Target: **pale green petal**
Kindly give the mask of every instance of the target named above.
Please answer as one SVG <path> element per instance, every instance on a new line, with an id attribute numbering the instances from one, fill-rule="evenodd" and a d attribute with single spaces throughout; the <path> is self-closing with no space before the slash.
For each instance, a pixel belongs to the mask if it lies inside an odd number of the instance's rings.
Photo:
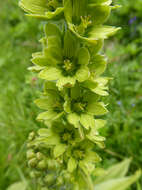
<path id="1" fill-rule="evenodd" d="M 88 151 L 86 154 L 86 156 L 84 160 L 84 161 L 96 163 L 96 162 L 100 162 L 101 160 L 100 156 L 96 153 L 92 151 Z"/>
<path id="2" fill-rule="evenodd" d="M 90 56 L 89 51 L 87 50 L 88 49 L 83 47 L 79 49 L 78 54 L 78 64 L 81 65 L 88 65 L 89 64 Z"/>
<path id="3" fill-rule="evenodd" d="M 36 14 L 44 14 L 47 10 L 48 12 L 47 4 L 47 0 L 22 0 L 19 2 L 19 6 L 25 11 L 29 13 Z"/>
<path id="4" fill-rule="evenodd" d="M 88 34 L 89 38 L 94 39 L 102 39 L 100 38 L 105 39 L 106 39 L 106 38 L 115 34 L 120 28 L 118 28 L 110 26 L 102 26 L 96 25 L 98 26 L 94 26 L 90 32 Z"/>
<path id="5" fill-rule="evenodd" d="M 57 118 L 62 116 L 63 113 L 61 112 L 62 113 L 58 113 L 51 111 L 45 111 L 47 112 L 40 113 L 37 118 L 37 120 L 42 120 L 40 121 L 45 120 L 52 120 L 57 119 Z"/>
<path id="6" fill-rule="evenodd" d="M 46 128 L 42 128 L 38 130 L 38 135 L 42 137 L 48 137 L 52 135 L 53 135 L 51 129 L 47 128 L 49 129 Z"/>
<path id="7" fill-rule="evenodd" d="M 80 82 L 82 82 L 88 79 L 90 74 L 89 70 L 87 66 L 81 66 L 81 68 L 77 71 L 76 75 L 76 79 Z"/>
<path id="8" fill-rule="evenodd" d="M 61 156 L 65 151 L 67 146 L 64 144 L 59 144 L 55 146 L 54 151 L 54 156 L 57 157 Z"/>
<path id="9" fill-rule="evenodd" d="M 76 168 L 77 166 L 77 161 L 72 157 L 71 157 L 68 162 L 68 171 L 72 173 Z"/>
<path id="10" fill-rule="evenodd" d="M 85 127 L 83 128 L 89 129 L 91 126 L 91 128 L 95 127 L 95 124 L 94 119 L 92 115 L 85 114 L 81 114 L 80 121 L 80 123 Z"/>
<path id="11" fill-rule="evenodd" d="M 60 30 L 56 24 L 49 23 L 45 25 L 45 33 L 47 37 L 53 36 L 57 36 L 57 37 L 61 38 L 61 34 Z"/>
<path id="12" fill-rule="evenodd" d="M 71 113 L 69 114 L 68 114 L 67 118 L 70 124 L 71 123 L 72 124 L 77 128 L 79 127 L 79 124 L 80 116 L 75 113 Z"/>
<path id="13" fill-rule="evenodd" d="M 61 74 L 60 75 L 60 70 L 54 67 L 49 67 L 47 68 L 46 68 L 42 71 L 39 73 L 39 78 L 47 80 L 55 80 L 59 79 L 59 78 Z"/>
<path id="14" fill-rule="evenodd" d="M 96 115 L 103 115 L 107 113 L 108 111 L 105 106 L 102 102 L 90 102 L 88 105 L 87 109 L 89 114 Z"/>
<path id="15" fill-rule="evenodd" d="M 74 86 L 75 82 L 76 81 L 74 77 L 66 76 L 68 77 L 61 76 L 60 77 L 57 82 L 57 84 L 56 84 L 59 89 L 62 89 L 65 85 L 66 87 L 70 87 Z"/>

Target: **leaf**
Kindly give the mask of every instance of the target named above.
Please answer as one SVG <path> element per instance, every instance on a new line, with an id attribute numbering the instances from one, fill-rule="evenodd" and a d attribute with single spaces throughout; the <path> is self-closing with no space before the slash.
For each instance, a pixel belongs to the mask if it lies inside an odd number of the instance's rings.
<path id="1" fill-rule="evenodd" d="M 101 183 L 96 185 L 95 188 L 95 190 L 104 190 L 102 189 L 107 190 L 125 190 L 129 187 L 135 182 L 136 182 L 141 175 L 141 171 L 137 171 L 135 174 L 129 177 L 124 177 L 116 179 L 112 179 Z"/>
<path id="2" fill-rule="evenodd" d="M 26 190 L 27 188 L 27 184 L 24 182 L 17 182 L 13 184 L 8 187 L 7 190 Z"/>
<path id="3" fill-rule="evenodd" d="M 116 164 L 115 165 L 111 167 L 107 170 L 106 171 L 104 175 L 99 177 L 95 180 L 95 184 L 101 183 L 101 182 L 113 179 L 120 178 L 125 176 L 128 170 L 131 160 L 132 159 L 126 159 L 120 163 Z"/>
<path id="4" fill-rule="evenodd" d="M 61 74 L 60 75 L 60 70 L 56 69 L 58 68 L 53 67 L 49 67 L 47 68 L 46 68 L 42 71 L 39 73 L 39 78 L 47 80 L 55 80 L 59 79 L 59 78 Z"/>
<path id="5" fill-rule="evenodd" d="M 59 144 L 55 146 L 54 151 L 54 156 L 57 157 L 61 156 L 65 151 L 66 149 L 66 145 L 64 144 Z"/>
<path id="6" fill-rule="evenodd" d="M 72 173 L 76 168 L 77 166 L 77 161 L 72 157 L 71 157 L 68 162 L 68 171 Z"/>

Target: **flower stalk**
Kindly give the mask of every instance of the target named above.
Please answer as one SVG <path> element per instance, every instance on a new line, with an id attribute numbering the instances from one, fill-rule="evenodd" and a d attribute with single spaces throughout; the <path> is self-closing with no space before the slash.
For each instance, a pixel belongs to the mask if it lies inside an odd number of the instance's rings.
<path id="1" fill-rule="evenodd" d="M 111 4 L 111 0 L 21 0 L 19 5 L 29 16 L 44 20 L 45 24 L 45 35 L 40 41 L 42 44 L 42 51 L 33 54 L 31 62 L 35 65 L 28 69 L 38 72 L 38 78 L 43 79 L 44 87 L 42 96 L 35 100 L 36 105 L 43 111 L 38 115 L 37 120 L 43 123 L 44 127 L 39 129 L 37 133 L 30 133 L 28 141 L 28 149 L 27 154 L 28 164 L 31 169 L 31 177 L 35 178 L 39 189 L 46 190 L 56 190 L 60 189 L 77 190 L 94 190 L 92 177 L 95 171 L 95 165 L 102 160 L 99 155 L 95 152 L 96 146 L 104 149 L 104 140 L 106 139 L 99 134 L 99 129 L 105 126 L 105 121 L 100 117 L 108 112 L 106 106 L 102 101 L 102 97 L 109 95 L 107 85 L 109 78 L 102 76 L 107 66 L 107 60 L 100 52 L 103 46 L 104 39 L 115 33 L 119 28 L 103 25 L 109 16 L 112 8 Z"/>

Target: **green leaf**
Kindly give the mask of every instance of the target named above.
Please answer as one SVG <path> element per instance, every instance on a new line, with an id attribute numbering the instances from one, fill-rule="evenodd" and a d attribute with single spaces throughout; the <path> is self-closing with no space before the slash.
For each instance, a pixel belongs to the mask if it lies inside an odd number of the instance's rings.
<path id="1" fill-rule="evenodd" d="M 81 66 L 81 67 L 78 71 L 77 70 L 76 77 L 79 82 L 82 82 L 88 79 L 90 74 L 89 70 L 87 66 Z"/>
<path id="2" fill-rule="evenodd" d="M 107 113 L 108 111 L 105 107 L 105 105 L 101 102 L 91 102 L 88 104 L 87 111 L 88 109 L 88 113 L 95 115 L 103 115 Z"/>
<path id="3" fill-rule="evenodd" d="M 92 129 L 95 125 L 94 119 L 92 115 L 85 114 L 81 114 L 80 121 L 80 123 L 85 127 L 83 128 L 89 129 L 91 127 Z"/>
<path id="4" fill-rule="evenodd" d="M 39 73 L 39 78 L 47 80 L 51 81 L 49 80 L 55 80 L 59 79 L 60 75 L 61 75 L 60 70 L 56 69 L 58 68 L 53 67 L 49 67 L 47 68 L 46 68 L 42 71 Z"/>
<path id="5" fill-rule="evenodd" d="M 116 179 L 112 179 L 101 183 L 96 185 L 95 188 L 95 190 L 103 190 L 101 189 L 110 190 L 125 190 L 129 187 L 135 182 L 136 182 L 141 175 L 141 171 L 137 171 L 135 174 L 129 177 L 124 177 Z"/>
<path id="6" fill-rule="evenodd" d="M 79 127 L 79 124 L 80 116 L 75 113 L 71 113 L 69 114 L 68 114 L 67 118 L 70 124 L 71 123 L 72 124 L 77 128 Z"/>
<path id="7" fill-rule="evenodd" d="M 66 145 L 64 144 L 59 144 L 55 146 L 54 151 L 54 156 L 57 157 L 61 156 L 65 151 L 66 149 Z"/>
<path id="8" fill-rule="evenodd" d="M 132 159 L 126 159 L 120 163 L 114 165 L 107 170 L 106 170 L 105 174 L 99 177 L 95 180 L 95 184 L 96 184 L 109 180 L 123 177 L 125 176 L 128 170 L 131 160 Z"/>
<path id="9" fill-rule="evenodd" d="M 78 64 L 83 65 L 88 65 L 89 64 L 90 56 L 89 51 L 87 50 L 88 49 L 83 47 L 79 49 L 78 54 Z"/>
<path id="10" fill-rule="evenodd" d="M 68 171 L 72 173 L 76 168 L 77 166 L 77 161 L 72 157 L 71 157 L 68 162 Z"/>
<path id="11" fill-rule="evenodd" d="M 24 182 L 17 182 L 13 184 L 8 187 L 7 190 L 26 190 L 27 188 L 27 184 Z"/>

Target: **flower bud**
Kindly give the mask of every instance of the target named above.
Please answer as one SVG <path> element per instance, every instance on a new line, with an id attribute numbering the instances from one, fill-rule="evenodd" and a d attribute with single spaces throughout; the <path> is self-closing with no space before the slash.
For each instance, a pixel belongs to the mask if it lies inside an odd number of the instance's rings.
<path id="1" fill-rule="evenodd" d="M 32 149 L 31 149 L 27 151 L 27 159 L 31 159 L 35 157 L 35 154 Z"/>
<path id="2" fill-rule="evenodd" d="M 47 165 L 45 160 L 43 160 L 39 162 L 37 166 L 37 168 L 42 170 L 45 169 L 46 169 Z"/>
<path id="3" fill-rule="evenodd" d="M 35 135 L 34 131 L 33 133 L 32 131 L 29 135 L 28 140 L 30 141 L 34 139 Z"/>
<path id="4" fill-rule="evenodd" d="M 31 158 L 33 159 L 29 160 L 28 165 L 33 168 L 37 165 L 37 159 L 35 158 Z"/>
<path id="5" fill-rule="evenodd" d="M 53 184 L 54 182 L 54 175 L 52 174 L 47 174 L 44 179 L 44 181 L 47 185 L 48 183 L 48 186 Z"/>
<path id="6" fill-rule="evenodd" d="M 58 186 L 63 185 L 64 182 L 63 177 L 59 176 L 57 179 L 57 185 L 60 185 Z"/>
<path id="7" fill-rule="evenodd" d="M 42 160 L 44 157 L 44 155 L 42 153 L 38 152 L 37 151 L 36 156 L 38 160 Z"/>
<path id="8" fill-rule="evenodd" d="M 51 170 L 55 170 L 57 168 L 57 164 L 56 161 L 50 159 L 49 161 L 48 159 L 48 169 Z"/>

